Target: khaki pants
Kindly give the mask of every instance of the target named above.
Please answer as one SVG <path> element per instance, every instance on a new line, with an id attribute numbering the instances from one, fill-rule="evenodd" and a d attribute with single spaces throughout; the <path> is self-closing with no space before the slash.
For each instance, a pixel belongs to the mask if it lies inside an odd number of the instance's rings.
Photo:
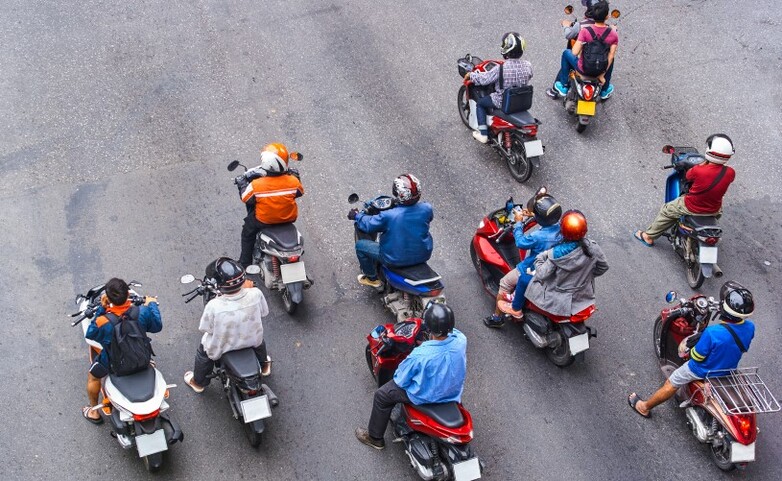
<path id="1" fill-rule="evenodd" d="M 690 215 L 699 215 L 692 212 L 687 209 L 684 203 L 684 196 L 681 196 L 673 201 L 664 204 L 653 221 L 645 231 L 648 236 L 653 239 L 657 239 L 665 232 L 673 226 L 681 216 Z M 702 215 L 715 215 L 713 214 L 699 214 Z"/>

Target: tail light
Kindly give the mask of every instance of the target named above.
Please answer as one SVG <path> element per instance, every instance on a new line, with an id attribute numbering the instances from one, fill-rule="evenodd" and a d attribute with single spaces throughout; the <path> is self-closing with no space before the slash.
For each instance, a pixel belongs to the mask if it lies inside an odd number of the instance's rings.
<path id="1" fill-rule="evenodd" d="M 248 389 L 247 394 L 252 396 L 256 395 L 258 391 L 256 390 L 249 390 Z"/>
<path id="2" fill-rule="evenodd" d="M 133 417 L 134 421 L 139 421 L 137 422 L 145 421 L 151 419 L 153 419 L 159 415 L 160 410 L 158 409 L 148 414 L 141 415 L 137 414 L 133 414 Z"/>
<path id="3" fill-rule="evenodd" d="M 427 295 L 427 297 L 436 297 L 440 295 L 442 293 L 443 289 L 436 289 L 438 290 L 433 290 L 428 292 Z"/>
<path id="4" fill-rule="evenodd" d="M 538 125 L 536 124 L 531 124 L 523 126 L 520 129 L 523 133 L 531 137 L 535 137 L 537 135 L 538 129 Z"/>
<path id="5" fill-rule="evenodd" d="M 291 262 L 298 262 L 300 256 L 296 255 L 294 256 L 292 256 L 288 257 L 288 261 Z"/>
<path id="6" fill-rule="evenodd" d="M 708 245 L 711 246 L 715 245 L 719 242 L 719 238 L 713 237 L 708 237 L 710 238 L 706 238 L 704 242 Z"/>
<path id="7" fill-rule="evenodd" d="M 755 415 L 749 415 L 741 415 L 731 416 L 731 420 L 738 433 L 737 441 L 745 445 L 752 443 L 757 432 Z"/>
<path id="8" fill-rule="evenodd" d="M 585 84 L 582 89 L 583 95 L 584 100 L 588 101 L 592 99 L 595 93 L 595 88 L 593 85 L 589 84 Z"/>

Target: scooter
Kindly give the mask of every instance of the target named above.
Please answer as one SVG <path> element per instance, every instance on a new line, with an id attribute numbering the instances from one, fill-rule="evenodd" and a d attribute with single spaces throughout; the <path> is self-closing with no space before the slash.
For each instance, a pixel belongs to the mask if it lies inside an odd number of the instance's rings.
<path id="1" fill-rule="evenodd" d="M 722 231 L 715 216 L 683 216 L 665 235 L 671 243 L 675 252 L 685 261 L 688 284 L 694 289 L 700 288 L 705 279 L 713 276 L 717 278 L 722 277 L 723 273 L 717 264 L 718 256 L 718 244 L 722 235 Z M 663 167 L 663 169 L 674 169 L 666 180 L 665 199 L 666 203 L 674 200 L 689 190 L 689 184 L 686 179 L 686 172 L 692 167 L 704 162 L 705 158 L 693 147 L 676 147 L 666 144 L 662 149 L 663 153 L 671 155 L 670 164 Z"/>
<path id="2" fill-rule="evenodd" d="M 527 251 L 517 248 L 512 233 L 514 226 L 514 210 L 522 209 L 523 205 L 517 204 L 510 197 L 504 207 L 491 212 L 481 220 L 470 244 L 470 257 L 486 291 L 494 301 L 498 295 L 500 279 L 525 258 Z M 544 349 L 548 358 L 557 366 L 564 367 L 571 365 L 577 358 L 583 359 L 585 351 L 589 349 L 589 338 L 598 336 L 596 330 L 585 323 L 597 309 L 593 305 L 570 317 L 557 316 L 547 312 L 527 300 L 522 307 L 524 314 L 522 319 L 510 318 L 521 323 L 525 336 L 536 348 Z M 524 222 L 524 233 L 537 225 L 533 217 Z M 546 192 L 545 188 L 541 188 L 536 195 L 540 195 Z"/>
<path id="3" fill-rule="evenodd" d="M 301 259 L 304 252 L 303 247 L 303 238 L 294 223 L 285 223 L 265 227 L 258 233 L 253 254 L 253 264 L 261 267 L 261 276 L 267 289 L 281 291 L 285 309 L 289 314 L 293 314 L 303 298 L 303 289 L 307 289 L 314 283 L 307 275 L 304 263 Z M 228 164 L 228 171 L 233 171 L 242 166 L 246 172 L 234 178 L 234 182 L 237 186 L 244 182 L 248 182 L 266 174 L 257 167 L 250 169 L 235 160 Z M 304 157 L 299 153 L 293 152 L 290 157 L 294 160 L 300 160 Z M 289 173 L 298 177 L 299 173 L 294 169 L 288 169 Z M 252 207 L 248 206 L 248 215 Z"/>
<path id="4" fill-rule="evenodd" d="M 226 352 L 215 364 L 214 371 L 206 377 L 219 379 L 228 400 L 234 418 L 242 422 L 246 436 L 251 446 L 258 447 L 261 443 L 265 425 L 264 420 L 272 416 L 271 409 L 279 404 L 279 400 L 269 386 L 261 382 L 261 367 L 254 350 L 249 348 Z M 204 305 L 221 294 L 216 279 L 211 278 L 208 267 L 204 278 L 198 281 L 197 287 L 181 296 L 191 296 L 184 300 L 187 304 L 199 295 L 203 297 Z M 180 278 L 181 284 L 189 284 L 197 280 L 192 274 L 186 274 Z M 252 265 L 246 268 L 247 273 L 252 275 L 260 273 L 260 266 Z"/>
<path id="5" fill-rule="evenodd" d="M 392 412 L 391 419 L 397 442 L 402 442 L 411 464 L 422 479 L 441 481 L 470 481 L 481 478 L 483 463 L 478 459 L 469 443 L 473 438 L 472 416 L 459 402 L 448 403 L 419 405 L 398 404 Z M 392 378 L 397 367 L 417 345 L 426 340 L 421 318 L 412 318 L 393 324 L 379 325 L 367 335 L 368 344 L 365 350 L 368 366 L 379 387 Z"/>
<path id="6" fill-rule="evenodd" d="M 103 401 L 90 409 L 98 412 L 109 421 L 112 435 L 125 450 L 135 447 L 148 472 L 156 472 L 162 467 L 164 459 L 163 454 L 173 444 L 183 441 L 184 436 L 178 424 L 171 418 L 167 401 L 170 389 L 177 386 L 173 384 L 166 384 L 162 374 L 154 367 L 150 366 L 147 370 L 124 376 L 108 375 L 101 379 Z M 105 290 L 105 284 L 101 284 L 76 297 L 76 301 L 79 311 L 70 316 L 78 318 L 70 326 L 81 325 L 83 338 L 88 345 L 91 363 L 102 351 L 102 345 L 85 337 L 90 323 L 83 320 L 92 319 L 100 306 L 100 299 Z M 137 281 L 130 281 L 130 298 L 135 305 L 144 304 L 144 297 L 138 295 L 134 288 L 142 286 Z"/>
<path id="7" fill-rule="evenodd" d="M 441 276 L 426 263 L 405 267 L 393 267 L 381 264 L 378 270 L 378 277 L 382 282 L 382 286 L 376 290 L 381 294 L 384 306 L 395 315 L 399 322 L 411 317 L 420 317 L 426 305 L 431 301 L 445 303 L 445 297 L 443 293 L 445 287 L 441 281 Z M 395 199 L 389 196 L 378 196 L 363 203 L 362 212 L 372 216 L 395 206 Z M 377 241 L 378 234 L 364 233 L 354 226 L 354 237 L 355 241 L 362 239 Z M 358 194 L 352 193 L 347 200 L 351 205 L 359 202 Z"/>
<path id="8" fill-rule="evenodd" d="M 489 130 L 489 145 L 497 151 L 506 162 L 512 177 L 519 182 L 525 182 L 531 175 L 534 167 L 539 167 L 539 161 L 545 150 L 541 141 L 537 137 L 540 121 L 528 113 L 532 103 L 533 86 L 528 86 L 528 92 L 520 102 L 519 110 L 511 114 L 504 113 L 502 109 L 493 109 L 487 113 L 487 126 Z M 464 78 L 468 72 L 486 72 L 503 64 L 502 60 L 483 60 L 468 53 L 457 61 L 458 72 L 464 80 L 458 92 L 457 98 L 460 118 L 466 127 L 477 131 L 476 101 L 492 92 L 493 86 L 484 87 L 475 85 L 469 80 Z"/>
<path id="9" fill-rule="evenodd" d="M 688 427 L 699 442 L 709 444 L 713 461 L 722 471 L 730 471 L 736 468 L 744 469 L 748 463 L 755 460 L 755 445 L 758 432 L 756 414 L 780 411 L 780 405 L 758 374 L 758 369 L 753 367 L 709 372 L 705 379 L 692 382 L 677 392 L 676 401 L 685 412 Z M 704 331 L 708 324 L 719 319 L 719 302 L 712 298 L 698 294 L 688 299 L 677 299 L 677 292 L 671 291 L 666 296 L 666 301 L 676 305 L 663 309 L 654 321 L 653 334 L 653 345 L 658 362 L 666 378 L 687 360 L 689 353 L 685 343 L 689 337 Z"/>

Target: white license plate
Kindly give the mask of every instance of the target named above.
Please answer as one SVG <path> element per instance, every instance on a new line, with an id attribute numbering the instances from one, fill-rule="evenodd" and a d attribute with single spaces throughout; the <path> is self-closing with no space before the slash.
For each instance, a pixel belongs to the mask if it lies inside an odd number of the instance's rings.
<path id="1" fill-rule="evenodd" d="M 581 352 L 585 351 L 589 349 L 589 334 L 587 333 L 568 338 L 568 341 L 571 355 L 575 355 Z"/>
<path id="2" fill-rule="evenodd" d="M 541 140 L 530 141 L 524 142 L 524 146 L 527 158 L 534 157 L 542 156 L 544 152 L 542 142 Z"/>
<path id="3" fill-rule="evenodd" d="M 454 477 L 455 481 L 472 481 L 481 478 L 480 466 L 478 458 L 471 458 L 467 460 L 453 464 Z"/>
<path id="4" fill-rule="evenodd" d="M 263 395 L 256 397 L 241 401 L 240 405 L 244 422 L 249 423 L 257 420 L 271 417 L 271 410 L 267 395 Z"/>
<path id="5" fill-rule="evenodd" d="M 703 264 L 716 264 L 717 260 L 718 252 L 718 247 L 706 246 L 701 245 L 699 248 L 699 262 Z"/>
<path id="6" fill-rule="evenodd" d="M 282 264 L 280 265 L 282 279 L 284 284 L 287 284 L 306 280 L 306 274 L 305 267 L 303 262 L 294 262 L 296 263 Z"/>
<path id="7" fill-rule="evenodd" d="M 755 443 L 748 445 L 744 445 L 737 442 L 731 442 L 731 462 L 735 463 L 740 462 L 750 462 L 755 460 Z"/>
<path id="8" fill-rule="evenodd" d="M 168 450 L 164 429 L 159 429 L 151 434 L 144 434 L 136 436 L 135 439 L 136 446 L 140 457 L 144 457 L 153 454 Z"/>

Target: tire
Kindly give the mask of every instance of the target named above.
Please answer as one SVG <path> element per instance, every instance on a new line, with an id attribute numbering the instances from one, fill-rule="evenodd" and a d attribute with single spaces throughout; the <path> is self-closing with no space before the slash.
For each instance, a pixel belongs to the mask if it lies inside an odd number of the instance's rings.
<path id="1" fill-rule="evenodd" d="M 257 448 L 260 446 L 262 439 L 262 435 L 256 432 L 252 427 L 252 423 L 245 423 L 244 428 L 245 434 L 250 444 L 253 448 Z"/>
<path id="2" fill-rule="evenodd" d="M 370 345 L 368 343 L 365 349 L 365 356 L 368 368 L 373 378 L 375 378 L 375 376 L 373 368 L 373 362 Z"/>
<path id="3" fill-rule="evenodd" d="M 578 123 L 576 127 L 577 134 L 578 133 L 582 133 L 586 130 L 587 126 L 587 124 L 584 124 Z"/>
<path id="4" fill-rule="evenodd" d="M 157 472 L 162 467 L 163 463 L 163 454 L 164 453 L 160 452 L 143 457 L 143 461 L 144 465 L 148 472 L 153 473 Z"/>
<path id="5" fill-rule="evenodd" d="M 697 259 L 699 254 L 699 244 L 691 238 L 687 238 L 687 242 L 692 244 L 692 256 L 695 260 L 691 261 L 685 257 L 687 280 L 689 286 L 693 289 L 697 289 L 701 287 L 705 279 L 705 277 L 701 269 L 700 263 Z"/>
<path id="6" fill-rule="evenodd" d="M 469 103 L 466 97 L 466 87 L 463 85 L 459 90 L 457 96 L 457 103 L 460 117 L 463 123 L 468 129 L 470 128 L 469 123 Z"/>
<path id="7" fill-rule="evenodd" d="M 552 363 L 561 368 L 569 366 L 575 361 L 575 356 L 571 354 L 568 341 L 559 331 L 559 336 L 563 338 L 563 342 L 556 348 L 552 348 L 550 347 L 546 348 L 546 355 Z"/>
<path id="8" fill-rule="evenodd" d="M 720 427 L 720 431 L 722 431 L 724 435 L 724 441 L 722 446 L 715 446 L 714 444 L 710 444 L 710 448 L 712 459 L 719 469 L 726 472 L 733 471 L 738 466 L 730 461 L 731 449 L 731 445 L 733 441 L 732 437 L 728 434 L 724 432 L 724 428 Z"/>
<path id="9" fill-rule="evenodd" d="M 662 332 L 663 321 L 660 315 L 658 315 L 654 322 L 653 333 L 653 345 L 654 351 L 658 359 L 662 357 L 662 354 L 660 348 L 660 343 Z"/>
<path id="10" fill-rule="evenodd" d="M 531 162 L 526 156 L 526 152 L 523 143 L 519 137 L 514 134 L 510 151 L 510 155 L 506 158 L 506 162 L 512 177 L 518 182 L 522 183 L 529 179 L 532 174 L 533 167 Z"/>
<path id="11" fill-rule="evenodd" d="M 292 301 L 291 296 L 289 291 L 285 288 L 282 292 L 282 298 L 286 312 L 289 314 L 294 314 L 298 306 L 298 303 Z"/>
<path id="12" fill-rule="evenodd" d="M 470 244 L 470 254 L 473 265 L 481 280 L 483 286 L 493 297 L 497 297 L 499 289 L 499 284 L 494 279 L 490 272 L 485 269 L 482 262 L 478 259 L 476 250 L 472 242 Z"/>

